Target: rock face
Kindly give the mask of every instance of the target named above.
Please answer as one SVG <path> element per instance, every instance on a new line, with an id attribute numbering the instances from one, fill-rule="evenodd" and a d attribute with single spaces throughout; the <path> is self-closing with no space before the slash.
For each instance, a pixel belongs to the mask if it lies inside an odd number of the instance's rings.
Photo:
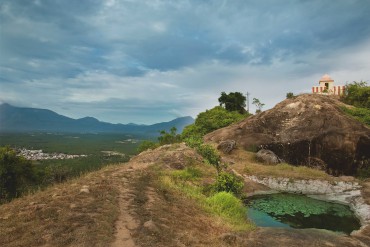
<path id="1" fill-rule="evenodd" d="M 324 95 L 303 94 L 293 99 L 287 99 L 278 104 L 272 109 L 253 116 L 233 125 L 217 130 L 205 136 L 205 141 L 218 143 L 230 139 L 235 140 L 238 146 L 251 151 L 256 151 L 263 148 L 271 150 L 280 158 L 291 164 L 319 167 L 334 175 L 345 174 L 351 175 L 355 173 L 357 169 L 370 166 L 370 129 L 366 126 L 343 113 L 340 108 L 343 104 L 334 98 Z"/>
<path id="2" fill-rule="evenodd" d="M 274 154 L 271 150 L 263 149 L 262 149 L 258 151 L 256 155 L 257 160 L 259 160 L 261 162 L 269 164 L 276 164 L 280 163 L 280 161 L 279 157 Z"/>

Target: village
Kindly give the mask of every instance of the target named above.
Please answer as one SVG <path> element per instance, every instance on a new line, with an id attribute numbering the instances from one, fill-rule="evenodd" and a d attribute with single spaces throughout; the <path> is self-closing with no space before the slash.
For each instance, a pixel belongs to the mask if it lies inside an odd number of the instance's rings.
<path id="1" fill-rule="evenodd" d="M 87 155 L 75 155 L 60 153 L 45 153 L 41 150 L 30 150 L 23 148 L 17 150 L 18 156 L 21 156 L 27 159 L 28 160 L 46 160 L 57 159 L 57 160 L 72 159 L 82 157 L 87 157 Z"/>

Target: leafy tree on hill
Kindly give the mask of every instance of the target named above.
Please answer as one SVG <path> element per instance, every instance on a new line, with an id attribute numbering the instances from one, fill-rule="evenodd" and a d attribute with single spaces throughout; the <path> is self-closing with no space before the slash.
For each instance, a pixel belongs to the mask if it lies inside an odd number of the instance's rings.
<path id="1" fill-rule="evenodd" d="M 0 202 L 4 202 L 16 197 L 27 191 L 30 187 L 36 183 L 36 177 L 34 169 L 32 163 L 22 157 L 18 157 L 13 149 L 6 147 L 0 147 Z"/>
<path id="2" fill-rule="evenodd" d="M 367 86 L 367 83 L 363 81 L 358 82 L 354 81 L 355 82 L 346 85 L 344 96 L 342 97 L 342 101 L 348 104 L 353 105 L 357 107 L 370 109 L 370 86 Z"/>
<path id="3" fill-rule="evenodd" d="M 218 100 L 220 104 L 220 106 L 222 106 L 228 111 L 233 112 L 231 111 L 236 111 L 240 113 L 241 114 L 245 114 L 246 112 L 245 108 L 246 104 L 246 98 L 242 93 L 238 92 L 232 92 L 228 94 L 227 94 L 224 92 L 222 92 L 221 95 Z"/>
<path id="4" fill-rule="evenodd" d="M 185 139 L 194 136 L 201 138 L 206 134 L 223 127 L 225 127 L 231 124 L 242 120 L 251 115 L 247 113 L 241 114 L 235 110 L 231 112 L 220 106 L 215 107 L 199 114 L 198 115 L 194 123 L 185 127 L 182 133 L 182 138 Z"/>
<path id="5" fill-rule="evenodd" d="M 254 104 L 257 108 L 256 113 L 258 113 L 262 111 L 262 108 L 265 104 L 261 102 L 260 101 L 259 99 L 255 98 L 253 98 L 253 100 L 252 104 Z"/>

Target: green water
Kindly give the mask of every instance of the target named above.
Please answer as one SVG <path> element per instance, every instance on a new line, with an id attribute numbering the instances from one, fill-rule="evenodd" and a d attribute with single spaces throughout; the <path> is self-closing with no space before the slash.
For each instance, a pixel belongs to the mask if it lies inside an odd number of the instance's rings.
<path id="1" fill-rule="evenodd" d="M 342 232 L 348 234 L 360 228 L 360 223 L 348 206 L 318 200 L 301 195 L 282 193 L 280 194 L 259 195 L 248 198 L 245 202 L 248 208 L 248 216 L 257 226 L 268 227 L 302 228 L 312 228 L 325 229 L 337 232 Z"/>

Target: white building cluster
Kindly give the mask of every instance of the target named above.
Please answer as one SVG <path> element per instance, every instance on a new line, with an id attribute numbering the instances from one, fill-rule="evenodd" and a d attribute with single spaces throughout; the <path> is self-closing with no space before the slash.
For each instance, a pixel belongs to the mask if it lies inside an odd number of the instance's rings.
<path id="1" fill-rule="evenodd" d="M 60 153 L 45 153 L 41 150 L 30 150 L 23 148 L 17 150 L 19 156 L 22 156 L 29 160 L 44 160 L 57 159 L 61 160 L 68 159 L 72 159 L 81 157 L 85 157 L 88 155 L 75 155 Z"/>

